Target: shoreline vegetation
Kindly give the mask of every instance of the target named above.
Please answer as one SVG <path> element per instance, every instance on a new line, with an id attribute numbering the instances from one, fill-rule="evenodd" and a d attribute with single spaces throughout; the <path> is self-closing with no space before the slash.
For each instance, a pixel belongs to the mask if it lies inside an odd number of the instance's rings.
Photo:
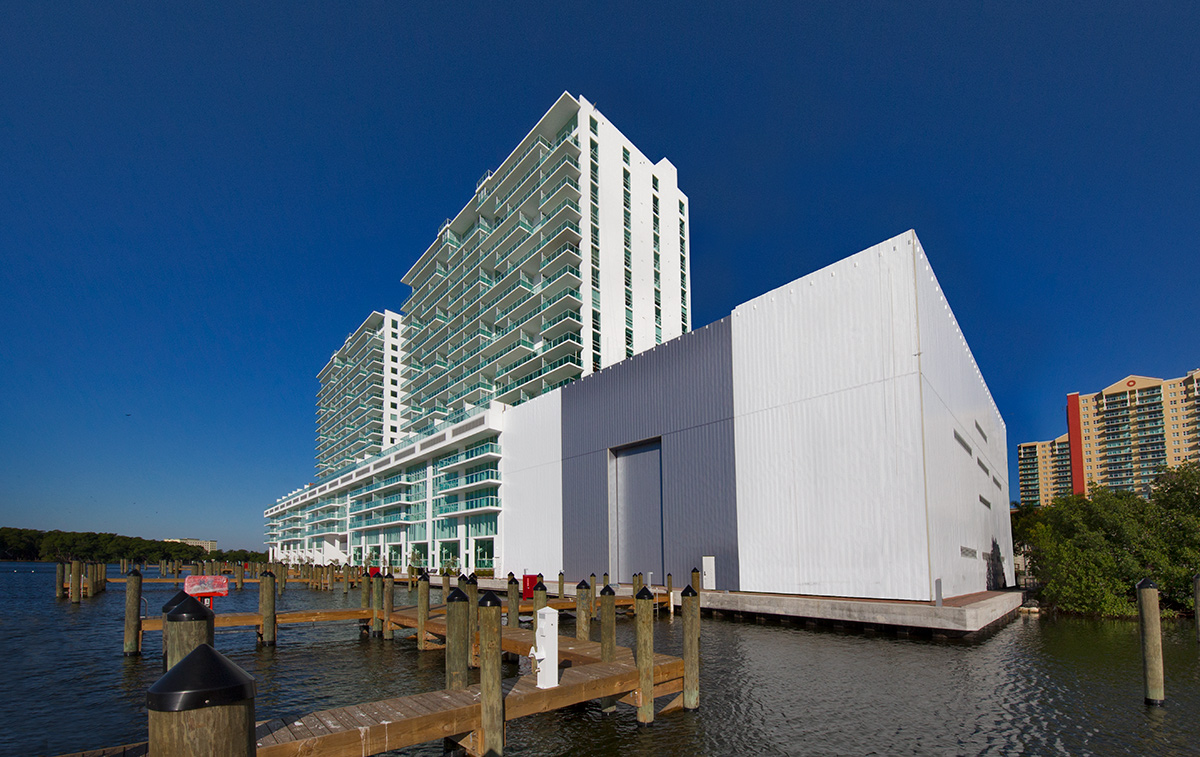
<path id="1" fill-rule="evenodd" d="M 1158 585 L 1162 617 L 1178 617 L 1196 612 L 1193 576 L 1200 572 L 1200 465 L 1191 462 L 1160 472 L 1146 499 L 1133 493 L 1094 487 L 1089 496 L 1075 495 L 1056 498 L 1049 507 L 1019 506 L 1012 513 L 1014 548 L 1026 555 L 1028 572 L 1038 587 L 1033 593 L 1043 608 L 1084 616 L 1120 618 L 1137 618 L 1136 583 L 1148 577 Z"/>
<path id="2" fill-rule="evenodd" d="M 202 547 L 176 542 L 159 541 L 108 533 L 89 532 L 45 531 L 0 526 L 0 560 L 31 562 L 69 562 L 73 560 L 112 563 L 127 559 L 143 562 L 157 562 L 161 560 L 179 560 L 188 561 L 200 559 L 236 562 L 266 562 L 266 553 L 243 550 L 214 550 L 208 553 Z"/>

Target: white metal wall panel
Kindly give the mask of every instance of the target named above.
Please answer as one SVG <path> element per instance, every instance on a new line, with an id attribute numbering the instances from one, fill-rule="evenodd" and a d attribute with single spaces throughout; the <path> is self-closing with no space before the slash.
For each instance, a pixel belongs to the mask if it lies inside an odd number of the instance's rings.
<path id="1" fill-rule="evenodd" d="M 554 575 L 563 567 L 562 533 L 561 392 L 552 392 L 506 410 L 500 439 L 502 458 L 500 462 L 502 506 L 499 522 L 497 576 L 512 571 L 519 575 L 524 571 Z"/>
<path id="2" fill-rule="evenodd" d="M 737 527 L 742 590 L 923 600 L 930 597 L 928 545 L 924 501 L 919 383 L 912 257 L 899 249 L 904 237 L 897 237 L 740 305 L 732 316 L 733 389 L 737 482 Z"/>
<path id="3" fill-rule="evenodd" d="M 919 310 L 923 404 L 930 521 L 932 579 L 942 578 L 943 595 L 952 596 L 986 589 L 987 556 L 996 548 L 1002 555 L 1006 585 L 1014 583 L 1007 473 L 1007 441 L 1005 425 L 916 235 L 910 232 L 904 244 L 915 256 L 915 279 Z"/>

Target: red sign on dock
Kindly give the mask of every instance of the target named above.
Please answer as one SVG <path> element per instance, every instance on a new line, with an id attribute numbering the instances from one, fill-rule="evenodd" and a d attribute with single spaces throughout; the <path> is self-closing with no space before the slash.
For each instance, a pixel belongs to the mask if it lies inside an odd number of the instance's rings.
<path id="1" fill-rule="evenodd" d="M 184 591 L 191 596 L 205 598 L 219 596 L 228 596 L 228 578 L 224 576 L 202 576 L 190 575 L 185 578 L 184 585 Z"/>

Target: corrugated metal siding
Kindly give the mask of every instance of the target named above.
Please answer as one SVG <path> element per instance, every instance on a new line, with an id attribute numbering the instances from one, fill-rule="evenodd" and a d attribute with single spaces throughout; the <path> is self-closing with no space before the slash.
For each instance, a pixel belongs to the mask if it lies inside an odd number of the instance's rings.
<path id="1" fill-rule="evenodd" d="M 618 576 L 632 576 L 635 572 L 652 573 L 660 578 L 664 577 L 663 558 L 662 457 L 661 443 L 657 441 L 616 451 L 616 515 L 618 539 Z"/>
<path id="2" fill-rule="evenodd" d="M 1014 584 L 1009 503 L 1006 429 L 968 345 L 915 234 L 908 249 L 915 250 L 915 281 L 920 319 L 921 363 L 929 495 L 932 578 L 942 578 L 944 595 L 949 596 L 985 590 L 987 570 L 986 556 L 997 546 L 1001 552 L 1007 585 Z M 956 432 L 971 449 L 970 453 L 953 437 Z M 990 508 L 980 501 L 981 496 L 990 503 Z"/>
<path id="3" fill-rule="evenodd" d="M 665 568 L 681 586 L 703 555 L 717 555 L 717 588 L 735 590 L 740 586 L 737 547 L 736 483 L 732 428 L 732 371 L 729 319 L 723 319 L 562 388 L 563 535 L 565 567 L 571 577 L 618 567 L 609 565 L 608 450 L 661 437 L 664 546 Z"/>
<path id="4" fill-rule="evenodd" d="M 873 247 L 737 307 L 733 315 L 732 335 L 737 471 L 738 529 L 743 590 L 927 600 L 929 589 L 918 384 L 915 299 L 910 258 L 895 247 L 903 245 L 903 237 Z"/>

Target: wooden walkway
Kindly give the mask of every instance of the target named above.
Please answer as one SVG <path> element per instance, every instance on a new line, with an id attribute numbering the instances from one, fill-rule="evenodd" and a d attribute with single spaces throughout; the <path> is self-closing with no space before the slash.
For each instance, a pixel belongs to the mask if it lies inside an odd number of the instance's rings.
<path id="1" fill-rule="evenodd" d="M 343 757 L 372 755 L 454 736 L 472 752 L 471 734 L 482 726 L 479 685 L 460 690 L 442 690 L 319 711 L 298 718 L 274 719 L 259 723 L 256 730 L 257 757 L 297 757 L 304 755 Z M 636 707 L 640 702 L 638 674 L 632 650 L 617 646 L 613 663 L 602 662 L 600 643 L 559 636 L 559 685 L 551 689 L 537 689 L 535 675 L 504 679 L 503 684 L 505 721 L 551 711 L 603 697 Z M 654 698 L 680 694 L 683 688 L 684 660 L 659 653 L 654 655 Z M 373 611 L 368 609 L 280 613 L 279 623 L 372 618 Z M 502 651 L 525 657 L 534 643 L 533 630 L 503 626 L 501 632 Z M 148 744 L 141 743 L 77 753 L 65 757 L 145 757 Z M 217 627 L 251 626 L 262 622 L 259 614 L 247 613 L 217 616 Z M 431 607 L 426 633 L 444 637 L 446 630 L 444 605 Z M 390 620 L 395 628 L 416 628 L 416 606 L 393 611 Z M 658 714 L 681 709 L 681 696 L 675 696 Z M 552 600 L 548 606 L 574 610 L 574 600 Z M 144 620 L 144 625 L 161 629 L 161 618 Z M 533 612 L 533 604 L 522 602 L 519 612 Z"/>

